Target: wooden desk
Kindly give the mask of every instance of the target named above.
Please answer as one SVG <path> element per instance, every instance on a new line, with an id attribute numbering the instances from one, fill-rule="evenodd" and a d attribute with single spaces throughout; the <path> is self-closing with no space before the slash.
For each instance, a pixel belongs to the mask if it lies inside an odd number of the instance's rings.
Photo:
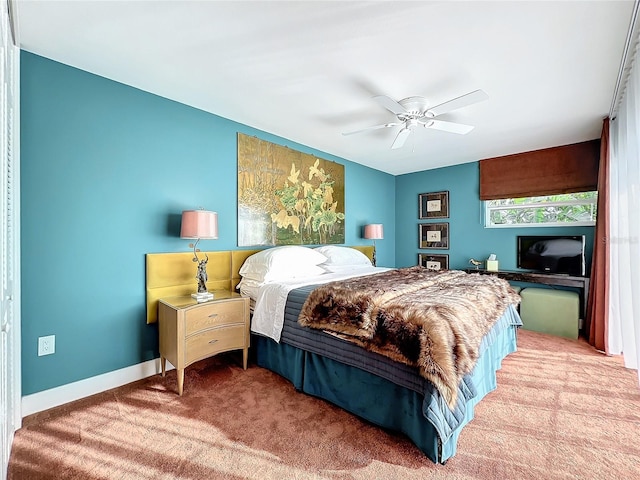
<path id="1" fill-rule="evenodd" d="M 589 289 L 589 277 L 582 277 L 559 274 L 553 274 L 515 271 L 488 271 L 484 269 L 466 269 L 466 273 L 475 273 L 495 275 L 506 280 L 510 281 L 528 283 L 537 283 L 546 285 L 572 287 L 581 289 L 580 298 L 581 311 L 585 322 L 587 315 L 587 304 Z"/>

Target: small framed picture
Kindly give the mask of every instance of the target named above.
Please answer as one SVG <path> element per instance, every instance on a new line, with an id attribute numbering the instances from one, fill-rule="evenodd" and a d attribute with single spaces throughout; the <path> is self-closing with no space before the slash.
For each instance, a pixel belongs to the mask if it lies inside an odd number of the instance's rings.
<path id="1" fill-rule="evenodd" d="M 439 192 L 425 193 L 419 194 L 419 219 L 445 218 L 449 218 L 449 192 L 446 191 Z"/>
<path id="2" fill-rule="evenodd" d="M 445 254 L 418 254 L 418 265 L 422 266 L 430 270 L 443 270 L 449 268 L 449 255 Z"/>
<path id="3" fill-rule="evenodd" d="M 449 222 L 446 223 L 419 224 L 419 248 L 424 249 L 449 249 Z"/>

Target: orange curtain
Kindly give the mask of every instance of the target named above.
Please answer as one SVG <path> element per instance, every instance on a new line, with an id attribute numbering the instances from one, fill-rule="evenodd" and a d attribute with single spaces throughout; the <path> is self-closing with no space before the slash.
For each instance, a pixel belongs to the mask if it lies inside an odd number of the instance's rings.
<path id="1" fill-rule="evenodd" d="M 609 229 L 609 118 L 605 118 L 603 124 L 600 147 L 600 158 L 599 162 L 597 220 L 596 222 L 588 302 L 587 320 L 588 324 L 586 329 L 589 333 L 589 343 L 597 349 L 608 353 L 607 337 L 608 329 L 609 283 L 609 271 L 608 267 L 609 255 L 609 245 L 608 241 Z"/>

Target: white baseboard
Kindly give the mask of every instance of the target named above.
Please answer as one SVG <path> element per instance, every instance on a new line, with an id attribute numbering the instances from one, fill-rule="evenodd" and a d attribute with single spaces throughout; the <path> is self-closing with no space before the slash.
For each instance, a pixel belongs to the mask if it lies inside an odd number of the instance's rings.
<path id="1" fill-rule="evenodd" d="M 21 408 L 23 418 L 29 415 L 114 388 L 155 375 L 161 372 L 159 358 L 96 376 L 22 397 Z M 175 368 L 167 361 L 167 371 Z"/>

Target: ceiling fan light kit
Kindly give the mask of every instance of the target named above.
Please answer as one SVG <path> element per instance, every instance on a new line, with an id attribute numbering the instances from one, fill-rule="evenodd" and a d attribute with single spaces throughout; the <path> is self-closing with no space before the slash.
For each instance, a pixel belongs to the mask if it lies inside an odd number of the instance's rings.
<path id="1" fill-rule="evenodd" d="M 394 149 L 401 148 L 408 137 L 417 126 L 459 134 L 467 134 L 474 128 L 473 126 L 436 119 L 435 117 L 488 99 L 488 95 L 483 90 L 476 90 L 466 94 L 430 108 L 427 100 L 423 97 L 415 96 L 396 101 L 387 96 L 381 95 L 373 97 L 378 104 L 396 115 L 398 122 L 393 122 L 377 125 L 354 131 L 342 133 L 344 135 L 349 135 L 377 129 L 402 126 L 390 148 Z"/>

